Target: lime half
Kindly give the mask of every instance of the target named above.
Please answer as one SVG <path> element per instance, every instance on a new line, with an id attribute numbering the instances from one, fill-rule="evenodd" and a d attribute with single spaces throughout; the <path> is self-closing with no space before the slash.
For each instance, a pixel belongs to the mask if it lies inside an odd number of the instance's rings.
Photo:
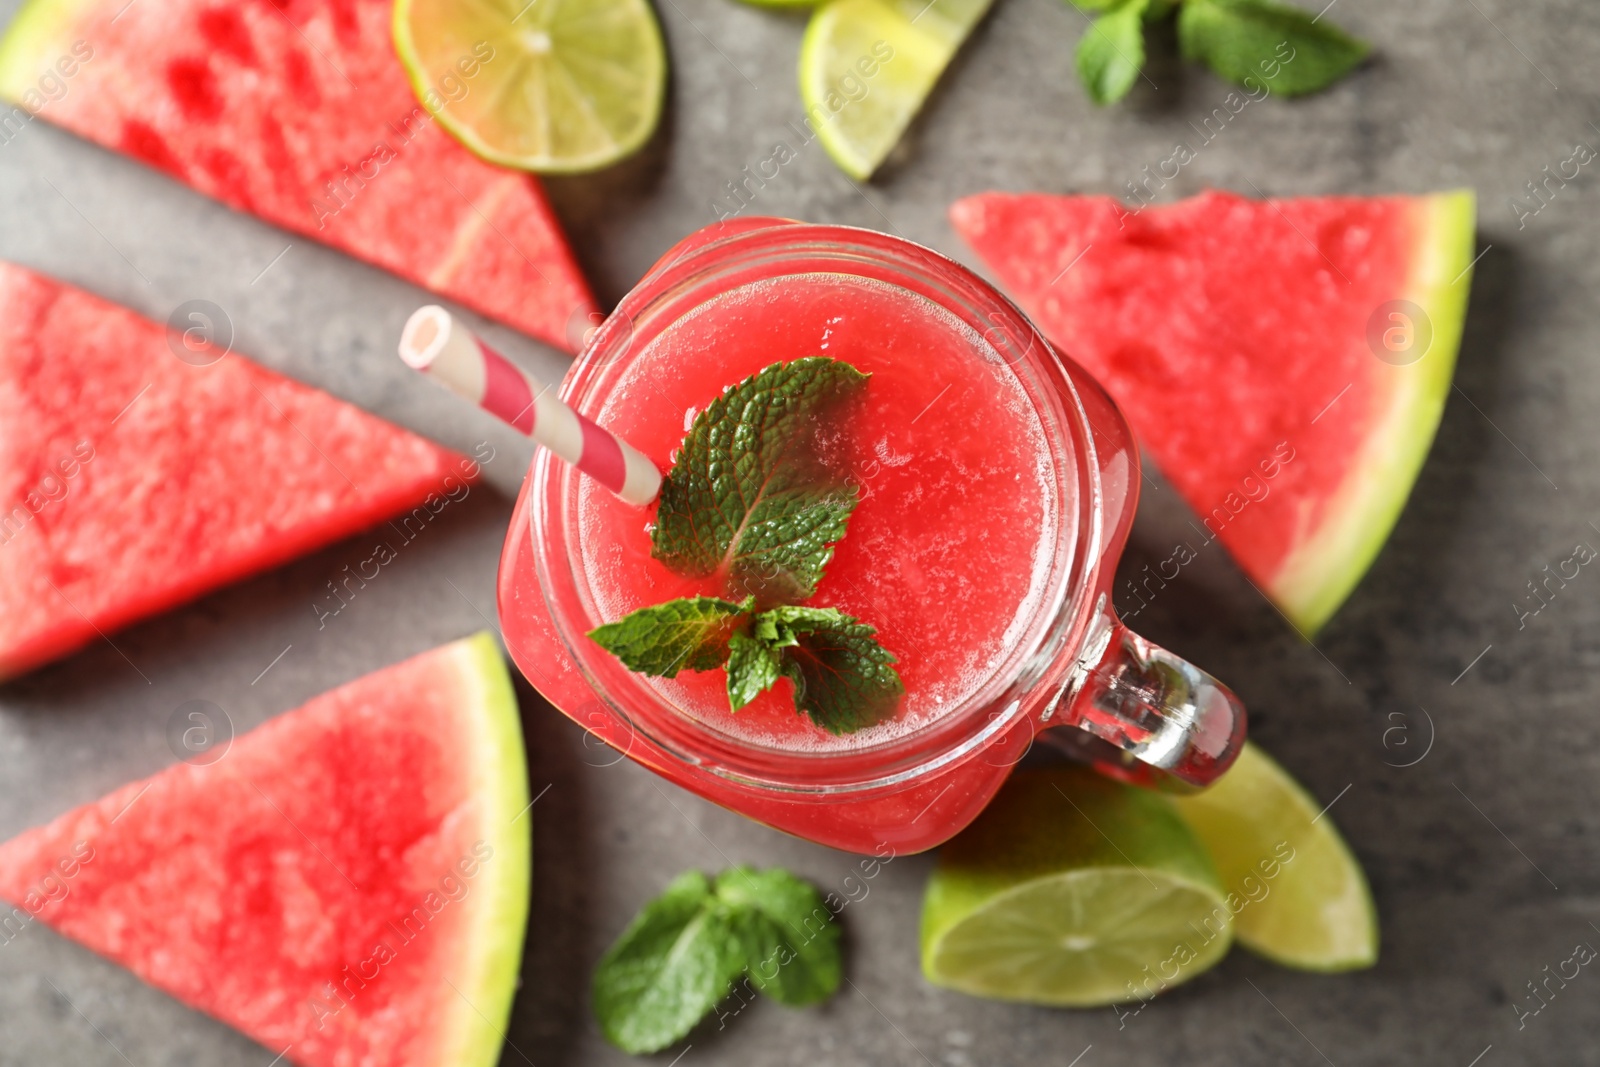
<path id="1" fill-rule="evenodd" d="M 831 158 L 849 175 L 861 181 L 870 177 L 897 143 L 968 34 L 985 13 L 993 0 L 829 0 L 812 15 L 804 37 L 798 69 L 806 124 L 815 131 Z"/>
<path id="2" fill-rule="evenodd" d="M 418 98 L 448 131 L 479 156 L 501 165 L 542 172 L 578 172 L 599 169 L 632 153 L 647 141 L 660 119 L 667 67 L 661 32 L 648 0 L 395 0 L 394 44 Z"/>
<path id="3" fill-rule="evenodd" d="M 979 996 L 1051 1005 L 1090 1006 L 1147 999 L 1202 972 L 1224 957 L 1231 941 L 1231 918 L 1220 879 L 1204 849 L 1164 797 L 1111 782 L 1088 771 L 1069 768 L 1016 772 L 975 823 L 943 848 L 925 896 L 921 940 L 923 971 L 931 983 Z"/>
<path id="4" fill-rule="evenodd" d="M 1243 945 L 1283 965 L 1315 971 L 1341 971 L 1371 966 L 1377 960 L 1379 935 L 1375 911 L 1363 872 L 1321 806 L 1255 745 L 1247 743 L 1233 767 L 1209 791 L 1176 799 L 1178 811 L 1206 844 L 1229 892 L 1236 934 Z"/>

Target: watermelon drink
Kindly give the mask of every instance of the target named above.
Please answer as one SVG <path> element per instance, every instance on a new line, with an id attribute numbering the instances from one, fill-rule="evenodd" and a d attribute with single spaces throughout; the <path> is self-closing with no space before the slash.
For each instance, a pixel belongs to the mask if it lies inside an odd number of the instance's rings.
<path id="1" fill-rule="evenodd" d="M 957 707 L 992 671 L 1042 597 L 1058 516 L 1042 429 L 1009 367 L 993 358 L 981 336 L 906 291 L 844 275 L 816 274 L 773 284 L 755 281 L 710 301 L 637 354 L 596 416 L 666 468 L 684 438 L 685 414 L 702 410 L 727 386 L 773 364 L 831 352 L 870 377 L 865 401 L 826 421 L 831 463 L 856 481 L 860 501 L 810 604 L 835 607 L 878 628 L 878 641 L 894 654 L 906 692 L 896 716 L 861 731 L 835 735 L 796 714 L 788 681 L 773 686 L 736 714 L 730 714 L 722 671 L 685 672 L 649 683 L 668 701 L 707 730 L 788 751 L 850 751 L 916 731 Z M 684 578 L 652 556 L 646 514 L 590 481 L 580 487 L 583 566 L 601 618 L 609 619 L 677 597 L 722 595 L 717 577 Z"/>
<path id="2" fill-rule="evenodd" d="M 1102 392 L 1049 346 L 1004 299 L 965 269 L 918 246 L 867 231 L 755 220 L 703 230 L 667 254 L 594 336 L 562 388 L 564 400 L 669 471 L 692 425 L 727 390 L 770 368 L 824 356 L 868 376 L 852 399 L 815 416 L 808 432 L 821 464 L 855 493 L 855 507 L 804 607 L 832 609 L 875 628 L 874 640 L 892 656 L 900 687 L 892 707 L 869 721 L 840 725 L 798 710 L 797 677 L 783 677 L 733 712 L 724 669 L 682 670 L 667 678 L 632 671 L 589 634 L 649 606 L 693 597 L 737 599 L 725 573 L 689 574 L 653 554 L 652 531 L 667 503 L 638 508 L 542 452 L 524 487 L 502 561 L 499 599 L 505 638 L 516 663 L 551 702 L 614 748 L 698 794 L 793 834 L 858 852 L 919 851 L 951 837 L 980 811 L 1040 729 L 1061 726 L 1070 747 L 1117 776 L 1160 785 L 1205 785 L 1227 768 L 1243 739 L 1244 713 L 1226 690 L 1187 664 L 1127 633 L 1111 614 L 1106 594 L 1137 496 L 1138 459 L 1125 423 Z"/>

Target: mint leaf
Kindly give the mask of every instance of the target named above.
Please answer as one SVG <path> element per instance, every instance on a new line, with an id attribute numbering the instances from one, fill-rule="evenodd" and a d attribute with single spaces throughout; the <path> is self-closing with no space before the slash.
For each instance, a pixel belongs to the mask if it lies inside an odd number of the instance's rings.
<path id="1" fill-rule="evenodd" d="M 695 578 L 723 574 L 731 587 L 771 601 L 796 601 L 811 596 L 856 504 L 858 491 L 830 474 L 817 457 L 818 415 L 864 387 L 868 377 L 844 363 L 823 357 L 808 357 L 785 364 L 774 364 L 725 391 L 697 416 L 662 487 L 653 534 L 653 555 L 675 571 Z"/>
<path id="2" fill-rule="evenodd" d="M 779 649 L 792 646 L 798 642 L 792 629 L 779 626 L 779 619 L 776 611 L 769 611 L 757 615 L 752 622 L 751 631 L 752 635 L 773 649 Z"/>
<path id="3" fill-rule="evenodd" d="M 731 710 L 739 711 L 758 695 L 775 684 L 781 673 L 781 660 L 778 653 L 771 645 L 747 634 L 735 633 L 729 640 L 730 655 L 727 664 L 727 688 Z"/>
<path id="4" fill-rule="evenodd" d="M 1079 75 L 1091 99 L 1098 105 L 1110 104 L 1124 97 L 1136 82 L 1145 60 L 1142 17 L 1149 0 L 1126 0 L 1095 19 L 1080 41 L 1075 55 Z"/>
<path id="5" fill-rule="evenodd" d="M 1183 57 L 1204 62 L 1221 77 L 1247 88 L 1260 84 L 1288 97 L 1320 91 L 1352 70 L 1368 55 L 1369 45 L 1301 10 L 1264 0 L 1184 0 L 1178 16 L 1178 38 Z"/>
<path id="6" fill-rule="evenodd" d="M 738 621 L 753 607 L 753 599 L 741 604 L 709 597 L 682 598 L 634 611 L 618 621 L 600 626 L 587 635 L 620 659 L 631 670 L 657 676 L 675 677 L 680 669 L 709 670 L 723 665 L 729 659 L 729 640 Z"/>
<path id="7" fill-rule="evenodd" d="M 683 1037 L 729 993 L 737 979 L 747 971 L 754 987 L 788 1006 L 804 1006 L 824 1000 L 837 989 L 842 975 L 838 927 L 816 888 L 783 870 L 735 867 L 721 873 L 714 883 L 699 871 L 685 872 L 643 908 L 601 960 L 593 977 L 592 1006 L 606 1039 L 630 1054 L 657 1052 Z"/>
<path id="8" fill-rule="evenodd" d="M 845 535 L 848 518 L 859 500 L 855 485 L 824 487 L 801 478 L 798 483 L 787 484 L 783 468 L 768 482 L 767 495 L 751 512 L 730 559 L 729 576 L 732 587 L 770 601 L 796 601 L 812 596 L 834 551 L 833 544 Z"/>
<path id="9" fill-rule="evenodd" d="M 746 944 L 746 969 L 753 986 L 786 1006 L 801 1007 L 821 1002 L 836 992 L 842 977 L 839 927 L 816 888 L 781 868 L 758 870 L 741 866 L 724 871 L 715 881 L 716 894 L 741 914 L 740 928 Z"/>
<path id="10" fill-rule="evenodd" d="M 660 897 L 645 906 L 601 960 L 593 979 L 593 1009 L 606 1039 L 625 1051 L 636 1054 L 658 1051 L 682 1037 L 726 995 L 745 966 L 748 945 L 732 913 L 713 892 L 708 878 L 696 870 L 677 877 Z"/>
<path id="11" fill-rule="evenodd" d="M 795 706 L 822 727 L 836 734 L 848 734 L 882 721 L 894 712 L 904 688 L 892 665 L 896 659 L 875 640 L 875 630 L 834 609 L 784 605 L 755 615 L 746 629 L 729 638 L 728 691 L 731 708 L 737 712 L 783 675 L 793 681 Z"/>
<path id="12" fill-rule="evenodd" d="M 849 734 L 882 721 L 894 713 L 905 687 L 892 666 L 896 658 L 877 642 L 874 629 L 835 609 L 782 606 L 759 615 L 751 629 L 754 634 L 772 633 L 771 646 L 782 649 L 782 673 L 795 684 L 795 705 L 819 726 L 837 735 Z"/>
<path id="13" fill-rule="evenodd" d="M 708 670 L 727 665 L 727 689 L 731 710 L 738 711 L 783 676 L 792 679 L 796 708 L 834 734 L 849 734 L 893 715 L 904 687 L 892 666 L 896 659 L 874 639 L 875 630 L 834 609 L 785 605 L 754 615 L 754 596 L 741 603 L 695 596 L 637 610 L 620 620 L 591 630 L 588 635 L 632 670 L 656 676 L 675 677 L 680 669 Z"/>
<path id="14" fill-rule="evenodd" d="M 640 610 L 591 631 L 589 636 L 634 671 L 673 678 L 680 669 L 707 670 L 726 665 L 729 707 L 738 712 L 784 676 L 794 683 L 796 709 L 835 734 L 851 733 L 892 715 L 904 690 L 890 655 L 873 637 L 875 630 L 836 610 L 795 607 L 791 602 L 811 596 L 856 504 L 857 488 L 840 482 L 824 463 L 821 414 L 864 389 L 868 376 L 845 364 L 821 356 L 772 365 L 724 391 L 693 423 L 663 488 L 652 536 L 652 554 L 677 572 L 693 577 L 721 577 L 727 587 L 747 593 L 743 603 L 707 597 L 684 598 Z M 1133 6 L 1135 22 L 1149 0 L 1122 0 Z M 756 614 L 757 600 L 787 605 Z"/>

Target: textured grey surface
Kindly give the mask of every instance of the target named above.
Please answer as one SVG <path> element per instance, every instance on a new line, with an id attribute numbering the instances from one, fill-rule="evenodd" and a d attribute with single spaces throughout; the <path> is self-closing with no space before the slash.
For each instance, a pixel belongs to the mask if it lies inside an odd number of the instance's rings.
<path id="1" fill-rule="evenodd" d="M 1480 261 L 1457 382 L 1432 456 L 1393 538 L 1365 582 L 1312 649 L 1215 552 L 1205 553 L 1139 618 L 1145 632 L 1233 683 L 1252 710 L 1255 734 L 1326 802 L 1372 876 L 1385 942 L 1376 970 L 1333 978 L 1285 972 L 1242 952 L 1120 1027 L 1112 1011 L 1064 1012 L 988 1003 L 929 988 L 918 977 L 914 946 L 926 857 L 896 859 L 846 911 L 849 983 L 826 1008 L 797 1014 L 764 1003 L 695 1032 L 682 1064 L 1069 1064 L 1301 1064 L 1600 1064 L 1600 978 L 1585 971 L 1519 1030 L 1512 1003 L 1583 940 L 1599 946 L 1600 578 L 1586 571 L 1520 631 L 1512 605 L 1537 571 L 1600 539 L 1600 468 L 1595 464 L 1600 223 L 1592 164 L 1522 229 L 1506 200 L 1583 142 L 1600 145 L 1600 8 L 1581 2 L 1343 0 L 1330 16 L 1378 45 L 1376 62 L 1332 91 L 1307 101 L 1252 104 L 1166 191 L 1177 196 L 1211 186 L 1273 194 L 1421 191 L 1470 183 L 1480 191 Z M 0 835 L 10 835 L 170 762 L 163 726 L 175 706 L 197 696 L 224 706 L 242 730 L 337 683 L 483 626 L 511 498 L 485 488 L 450 513 L 321 633 L 309 606 L 331 573 L 360 557 L 359 541 L 333 548 L 126 631 L 105 645 L 0 689 Z M 37 123 L 0 150 L 0 257 L 51 272 L 161 319 L 186 298 L 213 299 L 230 313 L 242 352 L 461 448 L 489 436 L 501 447 L 490 476 L 502 494 L 515 491 L 525 449 L 403 370 L 391 354 L 399 323 L 423 295 L 395 279 L 221 208 L 140 167 Z M 1070 56 L 1084 18 L 1056 0 L 998 0 L 892 166 L 868 187 L 852 185 L 811 144 L 761 192 L 755 211 L 884 228 L 969 259 L 944 220 L 951 199 L 986 188 L 1116 192 L 1221 100 L 1227 88 L 1157 43 L 1149 77 L 1123 106 L 1095 112 L 1073 79 Z M 591 965 L 636 908 L 682 867 L 782 863 L 837 889 L 855 860 L 760 828 L 585 747 L 580 731 L 523 691 L 536 792 L 534 932 L 504 1063 L 621 1063 L 589 1019 L 585 990 Z M 642 155 L 602 175 L 550 182 L 552 196 L 603 303 L 612 304 L 670 242 L 714 218 L 712 202 L 743 165 L 766 158 L 800 112 L 793 71 L 803 20 L 718 0 L 665 0 L 660 8 L 674 63 L 671 106 L 661 133 Z M 268 1064 L 274 1056 L 39 927 L 0 947 L 0 1064 Z M 1172 492 L 1158 489 L 1144 501 L 1124 570 L 1164 558 L 1183 535 L 1185 512 Z"/>

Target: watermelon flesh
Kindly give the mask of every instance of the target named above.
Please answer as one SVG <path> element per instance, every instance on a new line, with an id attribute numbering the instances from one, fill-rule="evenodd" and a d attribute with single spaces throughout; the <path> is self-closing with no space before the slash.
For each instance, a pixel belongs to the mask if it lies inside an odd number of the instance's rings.
<path id="1" fill-rule="evenodd" d="M 1143 447 L 1198 515 L 1202 543 L 1220 539 L 1250 578 L 1306 636 L 1320 629 L 1358 583 L 1396 522 L 1434 436 L 1450 386 L 1470 287 L 1475 200 L 1469 191 L 1414 197 L 1339 197 L 1256 200 L 1210 191 L 1186 201 L 1134 210 L 1111 198 L 987 193 L 957 202 L 950 211 L 953 224 L 1050 340 L 1102 382 L 1130 420 Z M 1432 340 L 1420 359 L 1390 352 L 1382 359 L 1371 341 L 1395 323 L 1385 305 L 1401 299 L 1425 310 Z"/>
<path id="2" fill-rule="evenodd" d="M 492 637 L 482 633 L 358 679 L 240 737 L 214 763 L 177 765 L 0 845 L 0 897 L 16 908 L 0 916 L 14 932 L 28 915 L 128 969 L 187 1004 L 236 1028 L 288 1061 L 313 1067 L 485 1067 L 497 1062 L 517 982 L 527 919 L 531 852 L 527 778 L 518 711 L 503 660 Z"/>
<path id="3" fill-rule="evenodd" d="M 360 258 L 562 348 L 571 349 L 594 304 L 537 179 L 483 162 L 447 135 L 419 104 L 391 45 L 389 0 L 166 0 L 128 5 L 127 0 L 29 0 L 0 44 L 0 96 L 93 141 L 141 160 L 228 204 Z M 463 73 L 437 100 L 474 91 L 473 78 Z M 480 75 L 479 56 L 468 55 L 464 67 Z"/>
<path id="4" fill-rule="evenodd" d="M 288 380 L 233 353 L 201 367 L 176 358 L 162 325 L 21 267 L 0 263 L 0 677 L 16 675 L 126 624 L 415 508 L 425 521 L 479 472 L 475 463 L 319 391 Z"/>

